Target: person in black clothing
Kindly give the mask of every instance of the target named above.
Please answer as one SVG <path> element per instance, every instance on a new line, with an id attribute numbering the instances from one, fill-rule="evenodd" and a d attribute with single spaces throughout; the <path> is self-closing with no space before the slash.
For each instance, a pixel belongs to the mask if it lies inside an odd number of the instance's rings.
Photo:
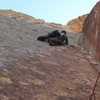
<path id="1" fill-rule="evenodd" d="M 49 39 L 49 44 L 50 46 L 59 45 L 68 45 L 68 37 L 66 35 L 66 31 L 62 30 L 61 33 L 62 34 L 58 37 L 52 38 Z"/>
<path id="2" fill-rule="evenodd" d="M 57 30 L 50 32 L 46 35 L 39 36 L 37 39 L 37 40 L 42 41 L 47 41 L 48 42 L 50 46 L 59 45 L 68 45 L 68 37 L 66 35 L 66 31 L 62 30 L 60 35 L 60 32 Z"/>

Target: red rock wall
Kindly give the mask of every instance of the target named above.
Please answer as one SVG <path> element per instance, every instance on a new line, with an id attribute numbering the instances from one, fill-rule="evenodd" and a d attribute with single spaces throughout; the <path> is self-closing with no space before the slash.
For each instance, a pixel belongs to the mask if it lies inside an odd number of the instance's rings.
<path id="1" fill-rule="evenodd" d="M 68 22 L 66 26 L 65 25 L 65 30 L 66 28 L 68 32 L 78 33 L 82 33 L 82 29 L 84 25 L 83 25 L 86 18 L 87 18 L 88 14 L 84 14 L 86 15 L 80 16 L 79 17 Z"/>
<path id="2" fill-rule="evenodd" d="M 82 47 L 85 48 L 88 52 L 91 51 L 94 56 L 98 59 L 99 59 L 100 62 L 100 0 L 94 7 L 88 16 L 85 21 L 84 26 L 82 32 L 83 30 L 83 35 L 81 43 Z"/>

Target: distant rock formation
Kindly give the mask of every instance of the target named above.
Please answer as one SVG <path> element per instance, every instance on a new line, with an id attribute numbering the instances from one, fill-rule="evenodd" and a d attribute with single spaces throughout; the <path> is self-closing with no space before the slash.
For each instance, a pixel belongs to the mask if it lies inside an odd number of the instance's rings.
<path id="1" fill-rule="evenodd" d="M 100 62 L 100 0 L 94 7 L 86 19 L 83 30 L 83 35 L 80 39 L 79 44 L 89 52 L 92 52 L 93 56 L 97 59 L 99 59 Z"/>
<path id="2" fill-rule="evenodd" d="M 45 23 L 48 25 L 52 27 L 58 28 L 61 29 L 63 28 L 62 24 L 50 23 Z"/>
<path id="3" fill-rule="evenodd" d="M 30 23 L 43 24 L 45 24 L 50 27 L 53 27 L 62 29 L 62 24 L 50 23 L 45 22 L 43 19 L 37 19 L 33 17 L 26 14 L 25 14 L 11 10 L 0 10 L 0 14 L 7 17 L 15 19 L 20 21 L 24 21 Z"/>
<path id="4" fill-rule="evenodd" d="M 46 22 L 45 21 L 41 19 L 37 19 L 31 16 L 21 13 L 11 10 L 0 10 L 0 14 L 4 16 L 5 16 L 16 19 L 16 20 L 29 22 L 30 23 L 38 23 L 42 24 Z"/>
<path id="5" fill-rule="evenodd" d="M 82 32 L 82 27 L 83 29 L 85 19 L 87 18 L 88 14 L 84 14 L 86 15 L 80 16 L 79 17 L 68 22 L 68 23 L 65 27 L 69 32 L 80 33 Z"/>

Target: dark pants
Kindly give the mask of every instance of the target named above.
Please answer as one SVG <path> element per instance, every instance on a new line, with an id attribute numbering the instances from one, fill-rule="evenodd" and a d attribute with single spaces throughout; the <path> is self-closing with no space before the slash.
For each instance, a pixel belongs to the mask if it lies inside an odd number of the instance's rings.
<path id="1" fill-rule="evenodd" d="M 52 46 L 55 45 L 62 45 L 63 44 L 62 41 L 57 38 L 50 38 L 48 42 L 50 43 L 48 44 Z"/>

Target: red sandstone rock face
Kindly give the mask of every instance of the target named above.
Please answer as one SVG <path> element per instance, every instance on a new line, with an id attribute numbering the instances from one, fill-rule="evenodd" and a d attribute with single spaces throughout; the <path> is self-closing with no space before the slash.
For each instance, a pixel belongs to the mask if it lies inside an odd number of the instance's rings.
<path id="1" fill-rule="evenodd" d="M 94 56 L 98 59 L 100 60 L 100 1 L 99 1 L 92 10 L 86 19 L 84 25 L 83 31 L 83 35 L 82 39 L 81 44 L 87 51 L 91 51 Z"/>
<path id="2" fill-rule="evenodd" d="M 79 33 L 83 32 L 82 31 L 83 25 L 84 27 L 84 22 L 88 15 L 89 14 L 84 14 L 86 15 L 80 16 L 79 17 L 68 22 L 68 24 L 64 27 L 66 28 L 68 32 Z"/>

